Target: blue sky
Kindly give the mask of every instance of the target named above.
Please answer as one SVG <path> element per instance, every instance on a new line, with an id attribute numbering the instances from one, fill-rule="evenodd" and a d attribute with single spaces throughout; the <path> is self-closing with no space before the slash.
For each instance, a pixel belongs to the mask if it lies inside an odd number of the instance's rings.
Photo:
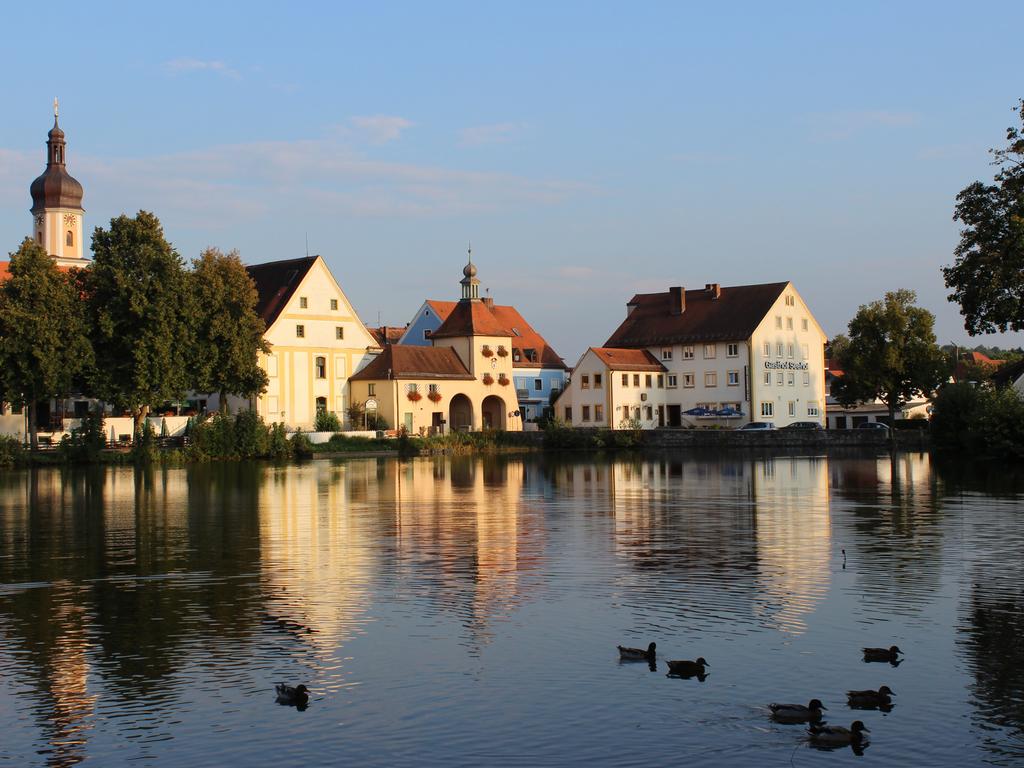
<path id="1" fill-rule="evenodd" d="M 314 4 L 251 3 L 242 8 L 203 4 L 57 4 L 42 9 L 22 3 L 6 8 L 0 91 L 0 247 L 10 252 L 30 230 L 28 184 L 42 170 L 52 97 L 60 96 L 70 170 L 84 185 L 88 229 L 126 211 L 153 210 L 182 256 L 193 259 L 205 245 L 238 249 L 247 263 L 304 255 L 307 234 L 311 253 L 323 254 L 364 321 L 404 325 L 424 298 L 455 299 L 469 240 L 484 284 L 498 302 L 515 304 L 572 365 L 586 346 L 602 344 L 619 322 L 632 293 L 715 282 L 727 285 L 792 279 L 830 335 L 842 331 L 859 305 L 906 286 L 936 315 L 940 342 L 968 340 L 956 307 L 947 303 L 939 269 L 950 262 L 959 235 L 951 216 L 956 193 L 973 180 L 992 177 L 987 148 L 1001 145 L 1024 87 L 1019 78 L 1020 3 L 823 3 L 643 4 L 553 3 Z M 969 342 L 1022 345 L 1020 333 Z"/>

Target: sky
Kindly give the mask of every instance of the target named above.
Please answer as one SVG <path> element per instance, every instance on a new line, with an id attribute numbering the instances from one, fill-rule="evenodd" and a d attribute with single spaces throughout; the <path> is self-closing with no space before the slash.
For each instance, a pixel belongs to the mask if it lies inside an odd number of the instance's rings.
<path id="1" fill-rule="evenodd" d="M 715 283 L 734 285 L 792 280 L 829 336 L 842 332 L 858 307 L 901 287 L 915 289 L 920 304 L 934 313 L 939 343 L 1022 345 L 1021 333 L 968 338 L 957 306 L 948 302 L 940 268 L 952 263 L 959 229 L 951 217 L 959 189 L 993 175 L 988 149 L 1002 146 L 1024 88 L 1020 79 L 1018 32 L 1024 22 L 1024 3 L 942 3 L 447 3 L 57 3 L 5 7 L 5 41 L 0 48 L 0 250 L 12 252 L 31 230 L 29 185 L 45 166 L 45 141 L 56 95 L 68 144 L 68 169 L 84 186 L 87 231 L 123 213 L 152 210 L 183 259 L 193 259 L 207 246 L 238 250 L 247 264 L 302 256 L 322 254 L 364 322 L 405 325 L 424 299 L 457 299 L 469 242 L 483 286 L 498 303 L 515 305 L 571 366 L 588 346 L 602 345 L 619 323 L 632 294 Z"/>

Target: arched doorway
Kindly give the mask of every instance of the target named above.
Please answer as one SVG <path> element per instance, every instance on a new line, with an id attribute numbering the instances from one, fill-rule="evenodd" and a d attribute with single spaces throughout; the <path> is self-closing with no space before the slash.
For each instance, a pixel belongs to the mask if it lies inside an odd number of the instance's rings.
<path id="1" fill-rule="evenodd" d="M 450 402 L 449 409 L 448 424 L 449 430 L 456 431 L 469 431 L 473 429 L 473 412 L 472 403 L 466 395 L 460 393 L 453 396 Z"/>
<path id="2" fill-rule="evenodd" d="M 495 395 L 490 395 L 484 398 L 482 405 L 482 420 L 483 428 L 487 429 L 506 430 L 506 415 L 505 404 L 502 398 Z"/>

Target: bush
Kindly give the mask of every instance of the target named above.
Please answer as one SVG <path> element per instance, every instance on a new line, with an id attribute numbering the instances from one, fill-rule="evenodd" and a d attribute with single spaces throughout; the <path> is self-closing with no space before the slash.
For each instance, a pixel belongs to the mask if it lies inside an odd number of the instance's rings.
<path id="1" fill-rule="evenodd" d="M 147 421 L 144 425 L 142 432 L 135 434 L 131 452 L 132 459 L 137 463 L 149 463 L 155 460 L 158 454 L 157 448 L 156 435 L 152 425 Z"/>
<path id="2" fill-rule="evenodd" d="M 0 467 L 8 468 L 21 465 L 27 462 L 28 457 L 25 448 L 17 438 L 10 436 L 0 436 Z"/>
<path id="3" fill-rule="evenodd" d="M 971 458 L 1006 460 L 1024 458 L 1024 399 L 1012 388 L 997 390 L 976 388 L 968 384 L 955 384 L 943 387 L 933 403 L 932 434 L 934 447 L 941 452 L 956 452 Z"/>
<path id="4" fill-rule="evenodd" d="M 933 445 L 939 451 L 970 451 L 972 442 L 975 438 L 973 431 L 977 423 L 981 404 L 981 391 L 968 384 L 949 384 L 940 390 L 933 402 L 933 415 L 931 424 Z"/>
<path id="5" fill-rule="evenodd" d="M 291 444 L 293 453 L 296 458 L 310 458 L 313 454 L 313 447 L 308 437 L 300 430 L 291 437 Z"/>
<path id="6" fill-rule="evenodd" d="M 82 419 L 80 427 L 62 438 L 59 448 L 59 454 L 64 461 L 74 463 L 89 463 L 97 461 L 101 452 L 106 445 L 106 438 L 104 432 L 102 413 L 97 410 L 88 412 Z"/>
<path id="7" fill-rule="evenodd" d="M 284 423 L 274 423 L 270 428 L 268 448 L 269 455 L 275 459 L 281 460 L 291 458 L 293 454 L 293 447 L 286 434 Z"/>
<path id="8" fill-rule="evenodd" d="M 293 452 L 293 444 L 288 441 L 283 423 L 268 426 L 254 410 L 242 410 L 234 417 L 225 413 L 217 413 L 213 418 L 195 425 L 192 431 L 189 455 L 193 460 L 226 459 L 289 458 Z"/>
<path id="9" fill-rule="evenodd" d="M 253 410 L 242 410 L 236 415 L 234 423 L 234 455 L 240 458 L 253 458 L 264 457 L 269 454 L 270 433 L 269 429 L 260 416 Z"/>
<path id="10" fill-rule="evenodd" d="M 601 447 L 601 443 L 596 432 L 589 429 L 575 429 L 562 420 L 553 419 L 544 427 L 544 448 L 551 450 L 593 450 Z"/>
<path id="11" fill-rule="evenodd" d="M 318 411 L 315 420 L 315 431 L 320 432 L 337 432 L 341 431 L 341 425 L 337 415 L 335 413 L 326 411 Z"/>

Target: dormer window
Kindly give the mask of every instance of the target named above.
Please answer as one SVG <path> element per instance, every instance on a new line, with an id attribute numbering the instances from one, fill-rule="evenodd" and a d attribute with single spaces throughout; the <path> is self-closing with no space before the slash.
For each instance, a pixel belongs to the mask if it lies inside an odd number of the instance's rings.
<path id="1" fill-rule="evenodd" d="M 330 310 L 335 312 L 338 308 L 338 300 L 334 298 L 330 299 Z"/>

